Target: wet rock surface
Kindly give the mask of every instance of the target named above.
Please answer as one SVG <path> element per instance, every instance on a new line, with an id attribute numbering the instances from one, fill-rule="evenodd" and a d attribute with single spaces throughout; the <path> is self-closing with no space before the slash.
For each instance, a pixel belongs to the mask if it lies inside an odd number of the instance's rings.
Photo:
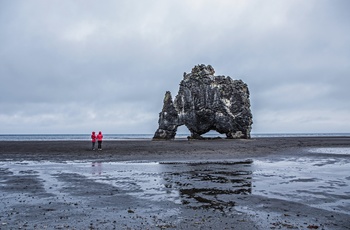
<path id="1" fill-rule="evenodd" d="M 171 145 L 178 145 L 181 151 L 193 151 L 193 156 L 186 152 L 183 156 L 166 153 L 167 146 L 159 147 L 159 143 L 147 142 L 113 142 L 106 146 L 106 151 L 100 152 L 77 150 L 70 147 L 62 147 L 59 155 L 41 152 L 45 145 L 49 148 L 50 143 L 34 144 L 26 153 L 14 154 L 0 152 L 0 219 L 1 229 L 177 229 L 349 229 L 350 220 L 350 179 L 347 172 L 350 165 L 350 145 L 347 139 L 322 139 L 318 140 L 292 139 L 282 140 L 273 138 L 274 147 L 266 144 L 267 140 L 233 141 L 215 141 L 211 142 L 216 154 L 212 159 L 213 152 L 206 154 L 201 148 L 208 148 L 207 142 L 196 142 L 184 147 L 185 142 L 171 142 Z M 129 154 L 134 153 L 127 161 L 117 161 L 123 158 L 122 149 L 129 145 Z M 154 151 L 147 160 L 142 157 L 149 144 Z M 241 149 L 242 145 L 246 146 L 244 155 L 227 152 L 226 147 L 234 151 Z M 17 151 L 25 146 L 29 147 L 29 143 L 18 143 Z M 111 150 L 113 145 L 122 150 Z M 78 146 L 78 143 L 72 142 L 72 146 Z M 275 149 L 278 142 L 281 149 Z M 36 153 L 34 146 L 41 150 Z M 200 149 L 199 154 L 194 149 Z M 260 156 L 253 153 L 260 152 Z"/>
<path id="2" fill-rule="evenodd" d="M 203 139 L 202 135 L 212 130 L 222 134 L 226 134 L 226 138 L 250 138 L 251 126 L 253 122 L 250 107 L 249 90 L 247 85 L 241 80 L 233 80 L 227 76 L 215 76 L 215 71 L 212 66 L 202 64 L 194 67 L 190 73 L 184 73 L 177 96 L 173 102 L 171 94 L 168 90 L 164 98 L 162 110 L 159 115 L 159 126 L 154 135 L 154 140 L 164 140 L 174 139 L 179 126 L 184 125 L 190 130 L 192 139 Z"/>

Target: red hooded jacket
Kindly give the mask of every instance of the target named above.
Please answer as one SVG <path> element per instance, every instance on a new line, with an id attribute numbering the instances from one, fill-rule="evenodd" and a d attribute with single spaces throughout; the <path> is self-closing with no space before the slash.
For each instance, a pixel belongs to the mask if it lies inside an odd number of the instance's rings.
<path id="1" fill-rule="evenodd" d="M 91 136 L 92 142 L 96 142 L 96 137 L 95 132 L 92 132 Z"/>
<path id="2" fill-rule="evenodd" d="M 102 141 L 103 137 L 101 130 L 97 136 L 97 140 L 99 141 Z"/>

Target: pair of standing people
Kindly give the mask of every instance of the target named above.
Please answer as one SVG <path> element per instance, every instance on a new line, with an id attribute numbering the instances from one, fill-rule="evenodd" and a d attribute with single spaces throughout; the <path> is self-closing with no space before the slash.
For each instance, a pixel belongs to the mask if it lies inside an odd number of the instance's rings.
<path id="1" fill-rule="evenodd" d="M 92 150 L 95 150 L 95 143 L 97 138 L 98 146 L 98 150 L 102 150 L 102 142 L 103 136 L 101 131 L 98 131 L 100 132 L 96 135 L 94 131 L 93 131 L 91 135 L 92 143 Z"/>

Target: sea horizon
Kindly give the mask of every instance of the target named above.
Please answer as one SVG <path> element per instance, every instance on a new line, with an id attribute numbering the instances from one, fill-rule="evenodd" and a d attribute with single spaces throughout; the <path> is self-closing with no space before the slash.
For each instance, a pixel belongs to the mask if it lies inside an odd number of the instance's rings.
<path id="1" fill-rule="evenodd" d="M 66 141 L 79 141 L 79 140 L 83 141 L 90 140 L 90 133 L 85 134 L 0 134 L 0 140 L 5 141 Z M 251 137 L 254 138 L 282 137 L 344 137 L 350 137 L 350 133 L 251 133 Z M 103 134 L 106 141 L 111 140 L 151 140 L 155 134 L 108 134 Z M 218 137 L 225 138 L 225 135 L 217 133 L 208 133 L 201 136 L 211 138 Z M 180 133 L 175 136 L 175 139 L 185 139 L 191 134 L 187 133 Z"/>

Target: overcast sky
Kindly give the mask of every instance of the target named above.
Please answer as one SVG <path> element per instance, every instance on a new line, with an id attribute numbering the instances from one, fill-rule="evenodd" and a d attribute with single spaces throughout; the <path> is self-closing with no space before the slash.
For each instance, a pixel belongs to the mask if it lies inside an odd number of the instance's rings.
<path id="1" fill-rule="evenodd" d="M 93 130 L 101 130 L 105 133 L 154 133 L 158 126 L 158 115 L 161 110 L 165 91 L 169 90 L 175 98 L 184 72 L 190 72 L 193 66 L 199 64 L 211 64 L 218 75 L 229 76 L 234 79 L 241 79 L 248 84 L 254 123 L 252 133 L 350 132 L 350 1 L 346 0 L 185 0 L 109 0 L 98 1 L 92 0 L 0 0 L 0 134 L 61 133 L 89 133 Z"/>

